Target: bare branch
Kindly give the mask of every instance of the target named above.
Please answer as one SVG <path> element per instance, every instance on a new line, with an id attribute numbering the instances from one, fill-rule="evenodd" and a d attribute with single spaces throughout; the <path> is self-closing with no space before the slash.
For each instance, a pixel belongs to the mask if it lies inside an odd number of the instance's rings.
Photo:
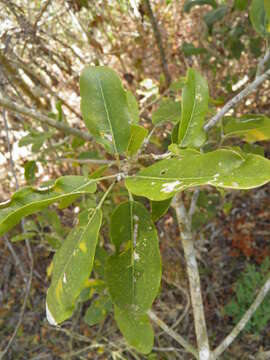
<path id="1" fill-rule="evenodd" d="M 192 345 L 191 345 L 180 335 L 170 328 L 159 318 L 150 310 L 147 313 L 151 320 L 154 322 L 165 332 L 176 341 L 190 353 L 193 354 L 196 359 L 199 359 L 198 353 L 197 352 Z"/>
<path id="2" fill-rule="evenodd" d="M 269 61 L 270 57 L 270 51 L 267 51 L 266 53 L 259 62 L 257 68 L 256 77 L 260 76 L 263 72 L 265 64 Z"/>
<path id="3" fill-rule="evenodd" d="M 270 74 L 270 69 L 263 74 L 255 78 L 255 80 L 251 83 L 238 94 L 226 103 L 224 107 L 213 117 L 208 121 L 204 127 L 204 129 L 206 132 L 208 131 L 218 123 L 221 119 L 230 109 L 234 107 L 242 100 L 252 92 L 256 90 L 263 82 L 269 78 Z"/>
<path id="4" fill-rule="evenodd" d="M 171 76 L 169 72 L 168 67 L 165 51 L 162 43 L 162 39 L 159 27 L 156 19 L 153 13 L 152 8 L 150 2 L 150 0 L 144 0 L 145 9 L 150 21 L 153 28 L 154 34 L 158 48 L 159 48 L 162 69 L 165 77 L 166 85 L 168 88 L 171 82 Z"/>
<path id="5" fill-rule="evenodd" d="M 213 353 L 214 357 L 214 359 L 218 359 L 221 354 L 226 350 L 239 334 L 245 327 L 247 323 L 248 323 L 252 316 L 260 305 L 269 291 L 270 289 L 270 273 L 268 277 L 268 278 L 256 297 L 256 298 L 250 307 L 246 312 L 238 323 L 233 329 L 231 332 L 214 351 Z"/>
<path id="6" fill-rule="evenodd" d="M 67 125 L 61 122 L 56 121 L 40 113 L 35 110 L 30 109 L 11 101 L 3 98 L 4 97 L 0 96 L 0 106 L 11 111 L 19 113 L 38 121 L 43 124 L 45 124 L 55 128 L 67 134 L 75 136 L 83 139 L 87 141 L 93 140 L 92 139 L 91 135 L 86 132 L 77 129 L 71 128 Z"/>
<path id="7" fill-rule="evenodd" d="M 192 305 L 194 320 L 197 343 L 199 355 L 200 360 L 211 360 L 211 354 L 207 332 L 203 303 L 201 291 L 199 271 L 197 262 L 193 243 L 193 239 L 191 229 L 191 224 L 189 216 L 184 205 L 180 200 L 175 200 L 173 205 L 175 209 L 177 217 L 179 227 L 181 234 L 181 239 L 185 257 L 190 288 L 191 301 Z"/>

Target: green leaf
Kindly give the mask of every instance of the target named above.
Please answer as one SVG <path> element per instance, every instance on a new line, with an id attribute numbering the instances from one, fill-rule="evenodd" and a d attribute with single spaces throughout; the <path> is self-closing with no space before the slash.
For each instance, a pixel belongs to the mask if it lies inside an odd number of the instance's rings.
<path id="1" fill-rule="evenodd" d="M 269 25 L 270 22 L 270 4 L 269 0 L 264 0 L 264 7 L 268 22 Z"/>
<path id="2" fill-rule="evenodd" d="M 260 35 L 264 37 L 266 34 L 266 29 L 267 17 L 264 6 L 264 0 L 252 0 L 249 12 L 249 16 L 253 27 Z"/>
<path id="3" fill-rule="evenodd" d="M 229 149 L 220 149 L 206 153 L 201 153 L 196 151 L 182 150 L 182 157 L 162 160 L 132 176 L 126 179 L 126 185 L 129 191 L 134 194 L 140 196 L 144 196 L 152 200 L 159 201 L 167 199 L 171 197 L 176 193 L 192 187 L 206 185 L 211 185 L 215 187 L 239 189 L 248 189 L 260 186 L 270 181 L 270 161 L 258 155 L 244 153 L 239 150 Z"/>
<path id="4" fill-rule="evenodd" d="M 127 102 L 130 115 L 130 119 L 132 124 L 136 124 L 138 123 L 140 119 L 139 112 L 138 104 L 136 99 L 134 95 L 130 91 L 126 91 Z"/>
<path id="5" fill-rule="evenodd" d="M 11 238 L 11 242 L 17 242 L 33 238 L 38 236 L 38 233 L 36 232 L 25 232 L 20 234 L 19 234 Z"/>
<path id="6" fill-rule="evenodd" d="M 265 147 L 254 144 L 251 144 L 247 143 L 248 144 L 244 144 L 243 149 L 244 152 L 256 154 L 261 156 L 264 157 L 264 148 Z"/>
<path id="7" fill-rule="evenodd" d="M 172 82 L 170 86 L 170 90 L 174 91 L 172 92 L 177 92 L 183 88 L 186 82 L 186 77 L 181 77 L 176 80 L 177 81 Z"/>
<path id="8" fill-rule="evenodd" d="M 34 180 L 35 178 L 35 174 L 38 170 L 38 168 L 35 161 L 31 160 L 32 161 L 27 161 L 24 165 L 24 176 L 26 180 L 26 181 L 30 182 Z"/>
<path id="9" fill-rule="evenodd" d="M 204 48 L 200 48 L 196 47 L 191 43 L 186 43 L 186 42 L 182 45 L 181 49 L 183 53 L 186 57 L 189 57 L 194 55 L 198 55 L 202 54 L 207 53 L 207 50 Z"/>
<path id="10" fill-rule="evenodd" d="M 29 186 L 21 189 L 15 192 L 10 200 L 0 203 L 0 236 L 20 222 L 22 217 L 30 215 L 47 207 L 51 204 L 65 199 L 76 198 L 80 195 L 90 193 L 94 193 L 96 190 L 96 181 L 86 178 L 88 177 L 69 175 L 71 176 L 62 176 L 49 186 L 42 186 L 37 189 Z"/>
<path id="11" fill-rule="evenodd" d="M 148 132 L 144 127 L 137 125 L 131 125 L 131 132 L 129 142 L 127 149 L 127 154 L 130 156 L 135 155 L 140 148 L 144 140 L 148 133 Z"/>
<path id="12" fill-rule="evenodd" d="M 193 6 L 200 5 L 209 5 L 216 9 L 217 5 L 217 4 L 215 0 L 186 0 L 184 4 L 183 11 L 185 12 L 189 12 Z"/>
<path id="13" fill-rule="evenodd" d="M 170 206 L 172 198 L 167 199 L 162 201 L 151 201 L 151 210 L 152 220 L 155 221 L 159 220 L 164 214 L 166 214 Z"/>
<path id="14" fill-rule="evenodd" d="M 234 3 L 234 8 L 242 11 L 247 9 L 248 5 L 248 0 L 235 0 Z M 269 0 L 265 0 L 267 1 Z"/>
<path id="15" fill-rule="evenodd" d="M 180 120 L 181 114 L 181 103 L 172 99 L 171 100 L 170 98 L 162 100 L 157 110 L 155 110 L 152 116 L 152 121 L 154 125 L 155 125 L 168 121 L 172 121 L 170 122 L 176 123 Z"/>
<path id="16" fill-rule="evenodd" d="M 43 132 L 33 131 L 20 139 L 19 144 L 20 147 L 31 145 L 32 145 L 31 150 L 32 152 L 36 153 L 40 150 L 44 143 L 47 139 L 52 137 L 53 133 L 51 132 Z"/>
<path id="17" fill-rule="evenodd" d="M 229 117 L 224 117 L 224 125 L 223 127 L 224 135 L 228 137 L 234 137 L 232 136 L 242 137 L 248 142 L 252 143 L 253 142 L 266 140 L 270 140 L 270 118 L 268 118 L 263 115 L 257 115 L 251 114 L 249 115 L 245 115 L 239 118 Z"/>
<path id="18" fill-rule="evenodd" d="M 203 129 L 204 119 L 206 114 L 208 110 L 208 98 L 209 100 L 208 86 L 206 81 L 197 71 L 193 69 L 189 69 L 187 76 L 187 81 L 183 89 L 182 98 L 182 106 L 181 119 L 178 132 L 178 142 L 181 147 L 200 147 L 204 142 L 206 138 L 205 132 Z"/>
<path id="19" fill-rule="evenodd" d="M 139 352 L 144 354 L 148 354 L 152 349 L 154 341 L 154 335 L 153 330 L 148 317 L 146 314 L 139 314 L 128 311 L 122 310 L 115 306 L 115 319 L 117 324 L 119 328 L 129 345 L 133 347 Z"/>
<path id="20" fill-rule="evenodd" d="M 110 68 L 103 66 L 88 66 L 83 71 L 80 77 L 81 109 L 84 121 L 90 132 L 95 136 L 96 140 L 104 145 L 109 152 L 114 153 L 122 153 L 126 150 L 130 136 L 130 128 L 129 121 L 131 120 L 126 93 L 117 74 Z"/>
<path id="21" fill-rule="evenodd" d="M 92 326 L 97 324 L 101 322 L 105 319 L 107 315 L 110 311 L 112 307 L 112 305 L 111 301 L 109 297 L 105 295 L 102 295 L 93 301 L 87 310 L 85 316 L 84 315 L 84 320 L 88 325 Z"/>
<path id="22" fill-rule="evenodd" d="M 84 287 L 86 282 L 92 271 L 96 245 L 98 240 L 98 236 L 102 220 L 102 212 L 98 209 L 91 210 L 89 216 L 89 221 L 87 225 L 83 227 L 77 227 L 71 231 L 69 235 L 55 255 L 53 261 L 53 271 L 51 284 L 48 290 L 47 296 L 46 307 L 47 318 L 51 325 L 56 325 L 62 322 L 71 316 L 74 310 L 77 299 Z"/>
<path id="23" fill-rule="evenodd" d="M 180 120 L 178 123 L 177 122 L 173 128 L 171 135 L 171 139 L 172 143 L 176 143 L 177 145 L 178 139 L 178 135 L 180 124 Z"/>
<path id="24" fill-rule="evenodd" d="M 161 262 L 158 244 L 158 239 L 157 234 L 149 213 L 142 204 L 135 202 L 127 202 L 119 205 L 113 214 L 111 228 L 112 241 L 116 246 L 117 252 L 108 259 L 105 271 L 105 277 L 113 303 L 122 309 L 132 311 L 143 312 L 148 310 L 151 306 L 158 292 L 161 278 Z M 125 244 L 125 248 L 119 253 L 120 244 Z M 121 226 L 115 235 L 114 231 L 121 222 Z"/>
<path id="25" fill-rule="evenodd" d="M 212 31 L 212 28 L 214 24 L 222 19 L 227 13 L 228 9 L 227 5 L 222 5 L 217 8 L 209 12 L 204 16 L 204 20 L 208 27 L 210 32 Z"/>

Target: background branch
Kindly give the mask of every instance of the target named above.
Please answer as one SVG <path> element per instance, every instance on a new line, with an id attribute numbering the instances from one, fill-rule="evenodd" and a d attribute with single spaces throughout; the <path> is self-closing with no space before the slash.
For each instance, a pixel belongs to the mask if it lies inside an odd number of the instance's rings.
<path id="1" fill-rule="evenodd" d="M 91 135 L 86 132 L 77 129 L 71 128 L 67 125 L 61 122 L 56 121 L 40 113 L 35 110 L 30 109 L 16 103 L 7 99 L 4 99 L 1 95 L 0 98 L 0 106 L 11 111 L 24 115 L 38 121 L 43 124 L 45 124 L 52 127 L 57 129 L 67 134 L 75 136 L 83 139 L 87 141 L 93 140 L 92 139 Z"/>
<path id="2" fill-rule="evenodd" d="M 263 82 L 269 78 L 270 74 L 270 69 L 263 74 L 255 78 L 255 80 L 251 83 L 238 94 L 226 103 L 218 113 L 208 121 L 204 127 L 204 129 L 206 132 L 208 131 L 218 123 L 221 119 L 230 109 L 234 107 L 242 100 L 252 92 L 258 88 Z"/>

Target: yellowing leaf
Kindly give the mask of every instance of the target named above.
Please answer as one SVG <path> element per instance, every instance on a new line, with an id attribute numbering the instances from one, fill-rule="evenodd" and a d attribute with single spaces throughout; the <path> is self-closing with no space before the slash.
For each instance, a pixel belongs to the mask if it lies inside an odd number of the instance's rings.
<path id="1" fill-rule="evenodd" d="M 74 310 L 77 298 L 85 287 L 86 282 L 92 271 L 95 251 L 102 219 L 102 212 L 98 209 L 93 209 L 90 214 L 88 224 L 82 227 L 77 227 L 73 229 L 61 247 L 54 256 L 53 263 L 53 272 L 51 284 L 48 291 L 46 304 L 47 316 L 48 321 L 54 325 L 59 324 L 71 316 Z"/>

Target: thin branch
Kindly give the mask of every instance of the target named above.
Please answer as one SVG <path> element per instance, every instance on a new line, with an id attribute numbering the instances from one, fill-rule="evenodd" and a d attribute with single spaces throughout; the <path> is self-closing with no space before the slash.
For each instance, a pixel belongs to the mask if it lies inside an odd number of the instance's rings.
<path id="1" fill-rule="evenodd" d="M 270 51 L 267 51 L 266 53 L 259 62 L 257 67 L 256 78 L 262 74 L 266 63 L 269 61 L 270 57 Z"/>
<path id="2" fill-rule="evenodd" d="M 196 359 L 199 359 L 198 354 L 195 348 L 190 344 L 180 335 L 170 328 L 159 318 L 150 310 L 147 313 L 151 320 L 155 323 L 165 332 L 177 342 L 190 353 L 193 354 Z"/>
<path id="3" fill-rule="evenodd" d="M 118 163 L 118 161 L 116 160 L 111 160 L 93 159 L 85 159 L 67 158 L 57 158 L 56 161 L 73 163 L 84 164 L 90 164 L 107 165 L 113 165 Z"/>
<path id="4" fill-rule="evenodd" d="M 246 312 L 238 323 L 233 329 L 231 332 L 213 352 L 214 358 L 214 359 L 218 359 L 221 354 L 226 350 L 239 334 L 245 327 L 247 323 L 248 323 L 252 316 L 260 305 L 269 291 L 270 289 L 270 273 L 264 285 L 260 290 L 254 301 L 250 307 Z"/>
<path id="5" fill-rule="evenodd" d="M 7 248 L 8 248 L 14 260 L 15 264 L 15 265 L 19 270 L 24 281 L 28 280 L 27 279 L 24 269 L 19 257 L 18 256 L 12 244 L 9 240 L 7 236 L 5 235 L 4 234 L 4 239 L 6 243 Z"/>
<path id="6" fill-rule="evenodd" d="M 0 360 L 2 360 L 9 350 L 12 345 L 12 344 L 16 337 L 18 331 L 22 323 L 27 303 L 30 293 L 32 282 L 33 276 L 34 262 L 32 253 L 30 245 L 28 240 L 25 241 L 29 260 L 30 258 L 30 271 L 28 279 L 25 290 L 25 294 L 23 304 L 21 308 L 19 319 L 14 330 L 12 335 L 8 343 L 4 349 L 4 350 L 0 352 Z M 16 188 L 18 188 L 18 183 L 13 161 L 12 150 L 10 142 L 9 135 L 8 126 L 6 117 L 5 110 L 3 110 L 3 117 L 5 126 L 6 134 L 6 138 L 8 146 L 10 157 L 11 170 L 16 184 Z"/>
<path id="7" fill-rule="evenodd" d="M 156 41 L 160 54 L 161 64 L 164 75 L 165 77 L 166 85 L 168 88 L 171 82 L 171 76 L 169 72 L 168 67 L 165 51 L 163 46 L 162 41 L 161 33 L 159 28 L 158 23 L 153 13 L 152 8 L 150 2 L 150 0 L 144 0 L 143 4 L 144 4 L 146 12 L 153 28 L 154 34 Z"/>
<path id="8" fill-rule="evenodd" d="M 179 201 L 175 200 L 173 205 L 175 209 L 177 217 L 179 227 L 181 234 L 181 239 L 185 257 L 190 288 L 191 301 L 192 305 L 194 320 L 197 343 L 199 355 L 200 360 L 211 360 L 211 354 L 208 337 L 201 291 L 199 271 L 195 253 L 195 251 L 191 229 L 191 222 L 188 214 L 184 205 L 179 198 Z"/>
<path id="9" fill-rule="evenodd" d="M 270 69 L 263 74 L 255 78 L 255 80 L 251 83 L 238 94 L 226 103 L 224 107 L 214 116 L 208 121 L 204 127 L 204 129 L 206 132 L 208 131 L 218 123 L 221 119 L 229 110 L 233 108 L 242 100 L 252 92 L 256 90 L 265 80 L 269 79 L 270 73 Z"/>
<path id="10" fill-rule="evenodd" d="M 83 139 L 87 141 L 89 141 L 93 140 L 91 136 L 86 132 L 77 129 L 71 128 L 67 125 L 61 122 L 56 121 L 34 110 L 27 108 L 12 101 L 5 99 L 1 96 L 0 97 L 0 106 L 11 111 L 19 113 L 38 121 L 43 124 L 45 124 L 52 127 L 57 129 L 67 134 L 75 136 Z"/>

